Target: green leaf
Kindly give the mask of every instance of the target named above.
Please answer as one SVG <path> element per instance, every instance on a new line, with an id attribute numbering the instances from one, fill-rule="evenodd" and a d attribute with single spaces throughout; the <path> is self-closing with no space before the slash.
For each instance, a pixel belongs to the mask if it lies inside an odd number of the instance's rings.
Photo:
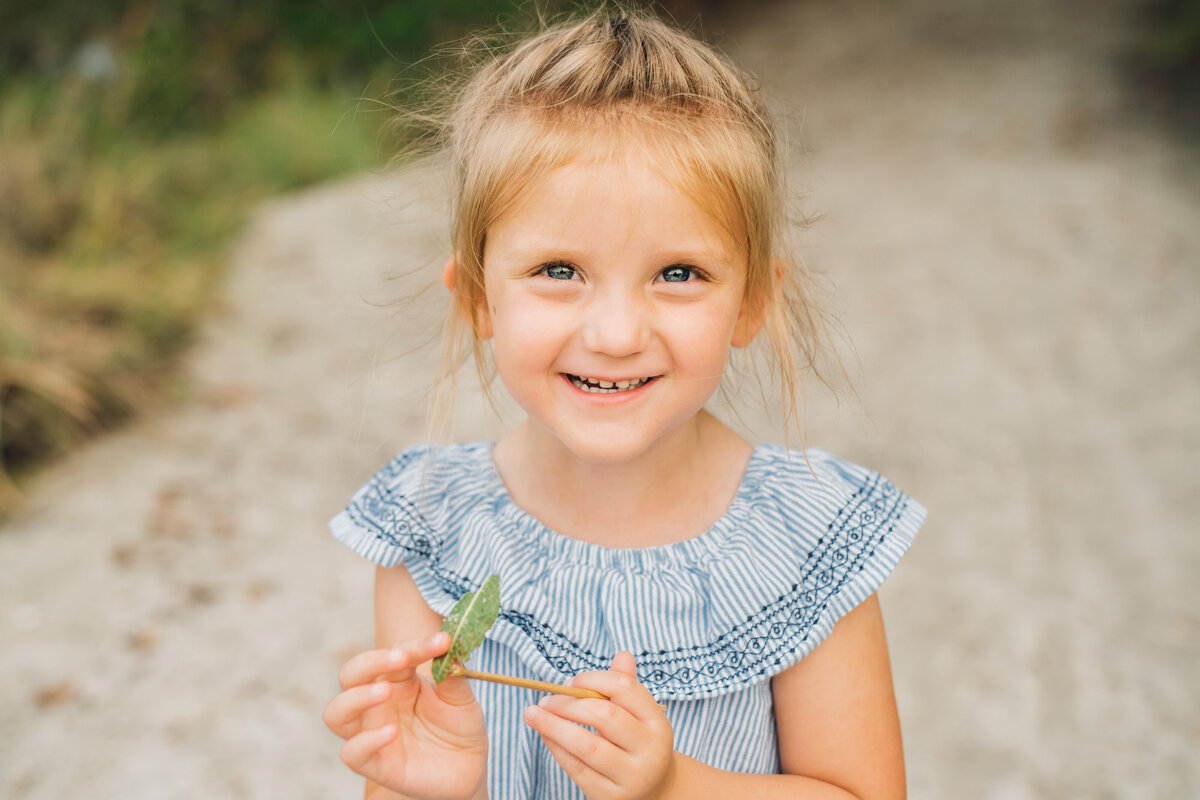
<path id="1" fill-rule="evenodd" d="M 464 594 L 444 620 L 442 630 L 451 633 L 452 642 L 447 654 L 434 659 L 432 666 L 433 677 L 439 683 L 446 678 L 451 667 L 458 661 L 465 662 L 471 652 L 483 642 L 486 633 L 493 625 L 498 615 L 499 607 L 499 575 L 494 574 L 485 580 L 477 592 Z"/>

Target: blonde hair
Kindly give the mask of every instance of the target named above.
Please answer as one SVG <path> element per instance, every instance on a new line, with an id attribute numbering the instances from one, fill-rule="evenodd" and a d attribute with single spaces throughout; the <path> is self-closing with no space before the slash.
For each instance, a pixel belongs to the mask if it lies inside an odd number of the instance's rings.
<path id="1" fill-rule="evenodd" d="M 720 54 L 676 28 L 646 14 L 624 11 L 614 14 L 601 10 L 579 19 L 549 26 L 483 65 L 460 91 L 441 130 L 442 146 L 451 159 L 454 185 L 452 242 L 457 264 L 453 289 L 457 304 L 449 319 L 443 377 L 453 381 L 469 347 L 485 388 L 491 383 L 485 349 L 478 335 L 479 310 L 485 302 L 483 254 L 487 231 L 543 175 L 578 158 L 611 158 L 632 144 L 652 148 L 660 163 L 674 169 L 682 188 L 739 242 L 744 241 L 747 266 L 745 301 L 760 312 L 773 351 L 786 419 L 801 428 L 802 368 L 815 367 L 820 345 L 820 319 L 810 299 L 810 281 L 802 263 L 785 259 L 786 200 L 781 149 L 773 118 L 753 81 Z"/>

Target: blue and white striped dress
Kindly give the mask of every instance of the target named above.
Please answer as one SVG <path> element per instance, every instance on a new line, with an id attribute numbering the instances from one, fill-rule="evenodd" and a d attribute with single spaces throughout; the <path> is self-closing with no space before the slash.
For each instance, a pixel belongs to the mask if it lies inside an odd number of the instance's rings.
<path id="1" fill-rule="evenodd" d="M 357 491 L 348 507 L 330 522 L 335 537 L 375 563 L 388 567 L 404 562 L 431 609 L 442 614 L 494 572 L 502 576 L 500 615 L 486 642 L 470 656 L 472 668 L 558 682 L 585 671 L 607 669 L 617 651 L 628 650 L 636 657 L 639 679 L 668 710 L 677 750 L 712 766 L 737 772 L 776 773 L 779 763 L 769 678 L 808 655 L 830 632 L 835 622 L 877 589 L 911 543 L 926 511 L 879 475 L 815 449 L 802 453 L 771 445 L 757 445 L 731 506 L 709 531 L 690 540 L 644 549 L 610 549 L 557 534 L 515 505 L 495 469 L 489 441 L 431 449 L 423 445 L 401 453 Z M 540 698 L 529 690 L 478 682 L 472 686 L 485 711 L 490 739 L 489 784 L 491 800 L 554 800 L 583 797 L 522 718 L 522 710 Z"/>

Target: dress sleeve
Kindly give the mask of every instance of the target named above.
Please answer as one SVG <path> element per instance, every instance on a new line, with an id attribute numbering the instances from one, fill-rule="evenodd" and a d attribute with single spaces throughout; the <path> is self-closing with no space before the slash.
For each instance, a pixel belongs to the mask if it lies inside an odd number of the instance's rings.
<path id="1" fill-rule="evenodd" d="M 412 489 L 420 486 L 423 467 L 429 456 L 429 448 L 420 446 L 406 450 L 394 458 L 356 491 L 347 507 L 330 520 L 329 527 L 334 537 L 360 555 L 383 567 L 394 566 L 411 558 L 428 556 L 439 538 L 414 499 Z"/>
<path id="2" fill-rule="evenodd" d="M 481 466 L 490 462 L 490 442 L 477 442 L 441 448 L 424 445 L 412 447 L 397 455 L 355 492 L 346 508 L 330 520 L 329 526 L 334 538 L 373 563 L 387 568 L 404 563 L 430 609 L 445 616 L 466 591 L 476 591 L 489 574 L 486 559 L 488 547 L 479 545 L 488 540 L 488 494 L 495 494 Z"/>

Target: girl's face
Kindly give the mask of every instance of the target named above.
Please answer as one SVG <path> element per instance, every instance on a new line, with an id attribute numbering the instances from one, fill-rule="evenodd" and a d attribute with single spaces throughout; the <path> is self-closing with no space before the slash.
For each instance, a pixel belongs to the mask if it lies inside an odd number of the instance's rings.
<path id="1" fill-rule="evenodd" d="M 493 336 L 495 361 L 502 381 L 539 431 L 546 432 L 583 461 L 621 464 L 683 435 L 718 386 L 731 346 L 747 345 L 758 327 L 742 304 L 746 267 L 745 253 L 711 217 L 637 153 L 620 162 L 572 162 L 533 184 L 520 203 L 488 229 L 484 251 L 486 307 L 481 309 L 481 334 Z"/>

